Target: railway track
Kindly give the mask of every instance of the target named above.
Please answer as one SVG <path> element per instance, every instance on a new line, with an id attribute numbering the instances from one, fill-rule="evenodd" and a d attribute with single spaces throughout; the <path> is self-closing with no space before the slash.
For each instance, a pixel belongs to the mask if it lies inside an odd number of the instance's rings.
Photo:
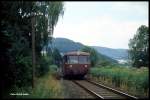
<path id="1" fill-rule="evenodd" d="M 117 90 L 111 88 L 98 83 L 93 82 L 88 80 L 74 80 L 73 82 L 88 92 L 92 95 L 96 97 L 96 98 L 105 99 L 138 99 L 137 97 L 133 96 L 130 95 Z"/>

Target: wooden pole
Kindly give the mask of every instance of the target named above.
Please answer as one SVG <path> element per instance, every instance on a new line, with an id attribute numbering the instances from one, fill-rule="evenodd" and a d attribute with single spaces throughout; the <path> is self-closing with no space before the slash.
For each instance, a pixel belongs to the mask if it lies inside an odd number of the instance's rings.
<path id="1" fill-rule="evenodd" d="M 32 88 L 34 88 L 35 84 L 35 63 L 36 65 L 35 56 L 35 16 L 32 16 L 31 22 L 32 24 L 32 72 L 33 70 L 32 75 Z"/>

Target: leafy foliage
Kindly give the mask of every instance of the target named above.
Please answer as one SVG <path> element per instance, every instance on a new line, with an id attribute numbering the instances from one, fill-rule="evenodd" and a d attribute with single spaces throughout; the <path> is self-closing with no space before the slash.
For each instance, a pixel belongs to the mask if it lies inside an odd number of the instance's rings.
<path id="1" fill-rule="evenodd" d="M 56 64 L 59 68 L 60 66 L 60 65 L 62 62 L 62 57 L 58 49 L 56 48 L 54 48 L 53 55 L 54 64 Z"/>
<path id="2" fill-rule="evenodd" d="M 96 62 L 97 64 L 98 58 L 98 52 L 94 49 L 87 46 L 84 47 L 80 50 L 86 52 L 90 53 L 90 58 L 92 67 L 93 66 L 95 66 Z"/>
<path id="3" fill-rule="evenodd" d="M 82 51 L 91 53 L 90 54 L 90 58 L 92 67 L 93 66 L 100 65 L 101 66 L 105 66 L 114 64 L 118 64 L 116 63 L 118 62 L 106 56 L 99 53 L 93 48 L 86 46 L 85 46 L 80 50 Z"/>
<path id="4" fill-rule="evenodd" d="M 51 64 L 52 62 L 53 57 L 42 56 L 41 53 L 42 48 L 47 45 L 50 35 L 52 38 L 53 31 L 56 24 L 60 15 L 62 14 L 63 10 L 63 3 L 61 2 L 30 2 L 24 1 L 14 2 L 8 1 L 10 2 L 0 1 L 1 5 L 1 33 L 0 46 L 1 44 L 0 55 L 0 61 L 3 66 L 2 83 L 1 81 L 2 87 L 2 91 L 4 91 L 15 85 L 17 87 L 19 87 L 30 86 L 32 82 L 32 58 L 31 53 L 32 55 L 31 42 L 31 35 L 32 31 L 31 22 L 31 16 L 33 13 L 36 14 L 35 19 L 35 42 L 36 53 L 35 51 L 36 57 L 36 66 L 38 74 L 35 75 L 43 75 L 48 72 L 50 62 Z M 50 30 L 48 30 L 48 27 L 50 27 Z"/>
<path id="5" fill-rule="evenodd" d="M 23 15 L 19 14 L 19 8 L 24 9 L 21 11 L 26 12 L 32 8 L 32 3 L 26 2 L 7 2 L 1 1 L 1 7 L 2 12 L 1 13 L 3 17 L 2 18 L 1 24 L 2 29 L 1 31 L 2 37 L 0 40 L 2 44 L 2 49 L 1 54 L 2 52 L 0 59 L 4 69 L 3 70 L 3 83 L 1 83 L 5 86 L 2 86 L 3 88 L 12 86 L 14 84 L 20 87 L 21 86 L 31 85 L 31 62 L 31 49 L 30 45 L 31 43 L 29 33 L 31 33 L 31 28 L 30 21 L 32 21 L 28 18 L 22 18 L 22 16 Z"/>
<path id="6" fill-rule="evenodd" d="M 135 34 L 133 39 L 130 39 L 129 48 L 130 48 L 129 52 L 131 60 L 132 60 L 132 64 L 134 67 L 149 66 L 149 51 L 148 53 L 149 49 L 149 31 L 147 26 L 143 25 L 139 27 L 136 34 Z"/>
<path id="7" fill-rule="evenodd" d="M 52 64 L 52 57 L 44 56 L 42 56 L 40 60 L 40 62 L 38 66 L 37 64 L 36 71 L 36 75 L 38 76 L 42 76 L 49 71 L 49 65 Z"/>

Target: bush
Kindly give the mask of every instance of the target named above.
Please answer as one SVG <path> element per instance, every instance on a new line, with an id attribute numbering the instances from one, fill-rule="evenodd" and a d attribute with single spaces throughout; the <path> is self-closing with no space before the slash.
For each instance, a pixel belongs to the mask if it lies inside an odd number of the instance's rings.
<path id="1" fill-rule="evenodd" d="M 41 56 L 40 62 L 36 67 L 36 74 L 39 78 L 39 76 L 43 76 L 45 74 L 49 71 L 49 65 L 51 65 L 53 61 L 52 62 L 52 57 L 46 56 Z"/>
<path id="2" fill-rule="evenodd" d="M 20 57 L 16 58 L 16 74 L 15 85 L 18 85 L 19 87 L 24 86 L 28 86 L 32 84 L 31 82 L 32 78 L 32 60 L 31 56 L 25 56 L 27 57 L 19 56 Z"/>
<path id="3" fill-rule="evenodd" d="M 49 66 L 50 72 L 54 73 L 52 72 L 56 73 L 58 69 L 58 66 L 56 65 L 51 65 Z"/>

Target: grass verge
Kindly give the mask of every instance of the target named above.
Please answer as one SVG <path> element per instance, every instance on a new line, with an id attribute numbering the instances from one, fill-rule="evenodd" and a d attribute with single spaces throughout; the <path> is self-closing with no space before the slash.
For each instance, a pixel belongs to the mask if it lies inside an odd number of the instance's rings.
<path id="1" fill-rule="evenodd" d="M 39 98 L 37 99 L 42 98 L 46 99 L 51 98 L 63 98 L 63 92 L 62 87 L 59 81 L 59 79 L 58 81 L 55 77 L 57 69 L 57 66 L 55 65 L 51 65 L 48 73 L 45 75 L 41 77 L 36 79 L 35 84 L 35 86 L 33 90 L 32 87 L 21 87 L 21 88 L 14 86 L 16 87 L 14 87 L 10 90 L 10 94 L 22 94 L 20 95 L 16 95 L 9 97 L 12 98 L 36 98 L 34 99 Z M 23 94 L 25 95 L 22 95 Z"/>
<path id="2" fill-rule="evenodd" d="M 90 73 L 91 77 L 97 81 L 99 81 L 105 84 L 107 84 L 115 87 L 120 89 L 121 90 L 126 91 L 131 94 L 142 97 L 143 96 L 148 96 L 149 94 L 149 72 L 148 68 L 142 67 L 144 68 L 136 69 L 138 68 L 133 68 L 117 67 L 108 66 L 106 67 L 99 67 L 91 68 Z"/>

